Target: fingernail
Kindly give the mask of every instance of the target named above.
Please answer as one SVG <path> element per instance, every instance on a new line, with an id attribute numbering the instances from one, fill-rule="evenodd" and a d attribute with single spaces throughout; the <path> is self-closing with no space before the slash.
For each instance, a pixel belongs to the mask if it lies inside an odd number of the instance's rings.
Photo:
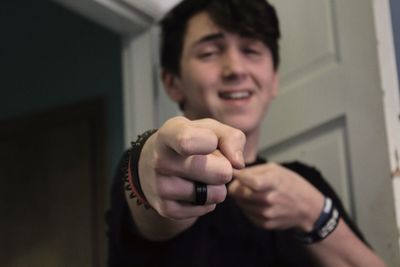
<path id="1" fill-rule="evenodd" d="M 240 165 L 237 167 L 241 168 L 244 168 L 245 166 L 243 154 L 241 151 L 237 151 L 239 152 L 236 152 L 235 157 L 236 162 Z"/>

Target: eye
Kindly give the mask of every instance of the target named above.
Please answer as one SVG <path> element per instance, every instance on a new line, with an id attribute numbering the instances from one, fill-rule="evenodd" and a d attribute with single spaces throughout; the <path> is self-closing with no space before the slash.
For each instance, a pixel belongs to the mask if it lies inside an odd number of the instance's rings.
<path id="1" fill-rule="evenodd" d="M 256 56 L 258 57 L 264 55 L 267 50 L 267 47 L 260 41 L 256 39 L 250 38 L 243 38 L 242 41 L 241 45 L 241 49 L 243 54 L 248 55 L 253 57 Z"/>
<path id="2" fill-rule="evenodd" d="M 198 53 L 198 57 L 201 59 L 206 59 L 214 56 L 218 54 L 218 50 L 214 49 L 215 50 L 211 50 L 203 51 Z"/>
<path id="3" fill-rule="evenodd" d="M 212 59 L 219 56 L 222 52 L 224 48 L 223 46 L 217 43 L 208 43 L 203 46 L 199 47 L 199 48 L 197 51 L 197 57 L 200 59 L 206 60 L 208 59 Z"/>
<path id="4" fill-rule="evenodd" d="M 251 55 L 260 55 L 261 53 L 260 49 L 259 49 L 252 47 L 245 47 L 242 49 L 243 53 Z"/>

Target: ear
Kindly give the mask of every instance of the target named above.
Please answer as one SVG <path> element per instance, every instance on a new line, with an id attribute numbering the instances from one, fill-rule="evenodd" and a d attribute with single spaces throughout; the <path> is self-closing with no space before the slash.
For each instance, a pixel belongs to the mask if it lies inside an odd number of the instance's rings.
<path id="1" fill-rule="evenodd" d="M 185 96 L 179 81 L 179 78 L 175 75 L 168 71 L 163 70 L 161 74 L 162 81 L 167 94 L 168 94 L 171 99 L 172 100 L 177 103 L 181 103 L 184 100 Z"/>

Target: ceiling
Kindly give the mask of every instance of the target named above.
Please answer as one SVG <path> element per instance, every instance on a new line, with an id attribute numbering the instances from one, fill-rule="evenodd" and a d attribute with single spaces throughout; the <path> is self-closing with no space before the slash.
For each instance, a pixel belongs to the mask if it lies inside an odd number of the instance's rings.
<path id="1" fill-rule="evenodd" d="M 52 0 L 67 8 L 82 15 L 87 18 L 92 20 L 112 30 L 125 36 L 132 36 L 137 34 L 146 29 L 159 19 L 176 4 L 182 0 L 81 0 L 77 1 L 65 0 Z"/>
<path id="2" fill-rule="evenodd" d="M 118 0 L 120 1 L 137 9 L 138 9 L 156 19 L 157 19 L 161 18 L 166 12 L 176 4 L 182 0 Z"/>

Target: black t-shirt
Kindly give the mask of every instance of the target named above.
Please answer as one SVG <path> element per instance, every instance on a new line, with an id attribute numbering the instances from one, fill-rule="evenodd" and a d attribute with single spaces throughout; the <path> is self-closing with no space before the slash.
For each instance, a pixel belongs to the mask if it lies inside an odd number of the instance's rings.
<path id="1" fill-rule="evenodd" d="M 111 208 L 107 215 L 108 223 L 109 267 L 126 267 L 130 266 L 147 267 L 176 267 L 205 266 L 209 267 L 260 266 L 267 267 L 272 266 L 281 267 L 288 266 L 305 267 L 316 266 L 302 244 L 292 237 L 292 231 L 274 231 L 262 229 L 251 223 L 244 215 L 233 199 L 228 196 L 224 202 L 218 205 L 214 211 L 199 218 L 191 228 L 171 240 L 159 242 L 148 241 L 136 234 L 135 225 L 131 218 L 124 194 L 124 186 L 121 178 L 124 174 L 120 171 L 114 180 L 111 199 Z M 337 195 L 317 170 L 298 162 L 282 163 L 282 165 L 301 175 L 324 194 L 332 199 L 344 220 L 356 234 L 363 240 L 362 236 L 345 211 Z M 256 165 L 266 161 L 258 158 Z"/>

